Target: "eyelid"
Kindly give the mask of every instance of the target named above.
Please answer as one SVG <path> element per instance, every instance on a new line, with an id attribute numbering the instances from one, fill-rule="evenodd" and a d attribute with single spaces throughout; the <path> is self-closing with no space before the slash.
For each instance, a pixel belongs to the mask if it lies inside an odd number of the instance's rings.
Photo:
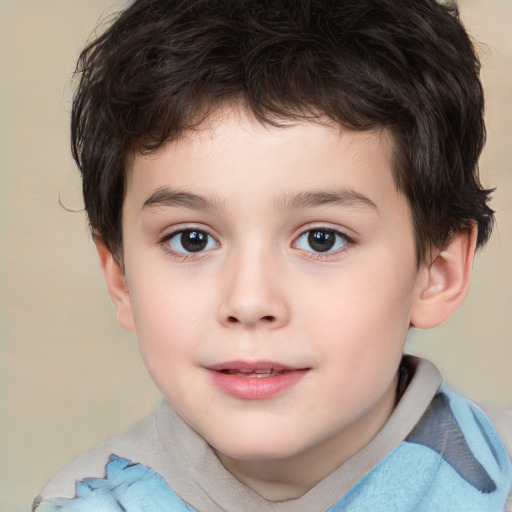
<path id="1" fill-rule="evenodd" d="M 320 231 L 324 230 L 333 232 L 342 236 L 352 243 L 356 241 L 357 237 L 353 230 L 339 225 L 334 225 L 328 222 L 314 222 L 312 223 L 303 225 L 295 231 L 294 240 L 298 238 L 302 235 L 310 231 L 318 230 Z"/>
<path id="2" fill-rule="evenodd" d="M 219 243 L 218 236 L 214 234 L 212 229 L 208 226 L 198 223 L 184 223 L 170 226 L 162 230 L 164 233 L 159 236 L 158 243 L 162 243 L 171 238 L 177 234 L 186 231 L 194 231 L 194 230 L 203 232 L 209 235 Z"/>

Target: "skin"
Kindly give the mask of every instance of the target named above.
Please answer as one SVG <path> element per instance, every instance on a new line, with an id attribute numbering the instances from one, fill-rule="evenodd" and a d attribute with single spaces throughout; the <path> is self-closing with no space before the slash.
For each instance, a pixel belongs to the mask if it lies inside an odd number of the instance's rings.
<path id="1" fill-rule="evenodd" d="M 411 323 L 429 327 L 444 320 L 465 296 L 467 278 L 456 279 L 471 267 L 472 237 L 458 237 L 454 248 L 440 252 L 432 265 L 418 268 L 409 205 L 392 180 L 392 141 L 386 131 L 356 132 L 327 123 L 297 122 L 278 128 L 262 124 L 240 110 L 224 110 L 201 128 L 151 155 L 135 157 L 129 171 L 123 211 L 123 269 L 117 265 L 100 240 L 96 240 L 102 264 L 122 327 L 136 331 L 142 357 L 153 380 L 181 417 L 213 447 L 223 465 L 241 481 L 268 499 L 281 500 L 300 496 L 367 444 L 385 423 L 394 409 L 397 370 Z M 214 384 L 208 366 L 234 360 L 271 361 L 305 370 L 299 382 L 270 398 L 249 401 L 231 396 Z M 208 242 L 202 251 L 189 253 L 183 247 L 180 229 L 201 231 Z M 333 248 L 323 252 L 313 249 L 307 236 L 313 231 L 321 234 L 337 232 Z M 458 282 L 457 293 L 449 293 Z"/>

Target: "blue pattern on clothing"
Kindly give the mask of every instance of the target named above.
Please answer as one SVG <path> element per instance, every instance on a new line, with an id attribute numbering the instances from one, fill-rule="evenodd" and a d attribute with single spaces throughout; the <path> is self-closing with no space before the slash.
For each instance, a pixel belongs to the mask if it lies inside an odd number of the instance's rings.
<path id="1" fill-rule="evenodd" d="M 502 512 L 512 481 L 512 467 L 504 447 L 489 419 L 473 404 L 443 385 L 425 413 L 408 437 L 327 512 L 468 512 Z M 54 498 L 40 505 L 38 512 L 192 512 L 196 511 L 181 500 L 165 481 L 151 469 L 111 454 L 104 479 L 90 478 L 77 483 L 75 499 Z"/>
<path id="2" fill-rule="evenodd" d="M 512 467 L 505 449 L 494 428 L 482 411 L 469 401 L 443 385 L 427 410 L 407 439 L 403 442 L 334 506 L 327 512 L 365 512 L 369 510 L 377 512 L 503 512 L 506 499 L 511 487 Z"/>
<path id="3" fill-rule="evenodd" d="M 76 488 L 76 495 L 75 499 L 56 498 L 43 502 L 37 510 L 39 512 L 194 512 L 195 510 L 181 500 L 160 475 L 140 464 L 134 464 L 130 461 L 111 454 L 106 467 L 106 478 L 89 478 L 77 483 Z"/>

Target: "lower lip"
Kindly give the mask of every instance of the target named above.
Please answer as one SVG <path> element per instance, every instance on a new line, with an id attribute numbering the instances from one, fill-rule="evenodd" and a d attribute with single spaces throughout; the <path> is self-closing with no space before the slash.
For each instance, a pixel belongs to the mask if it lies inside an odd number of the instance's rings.
<path id="1" fill-rule="evenodd" d="M 247 400 L 260 400 L 270 398 L 280 394 L 297 384 L 305 375 L 307 371 L 307 369 L 301 370 L 291 370 L 278 375 L 266 377 L 243 377 L 210 370 L 214 382 L 222 391 L 235 398 Z"/>

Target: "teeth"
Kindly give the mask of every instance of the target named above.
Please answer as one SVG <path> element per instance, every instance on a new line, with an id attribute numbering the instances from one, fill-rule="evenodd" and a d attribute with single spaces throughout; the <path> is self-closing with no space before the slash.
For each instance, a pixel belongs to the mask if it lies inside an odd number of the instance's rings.
<path id="1" fill-rule="evenodd" d="M 270 368 L 271 369 L 258 369 L 254 370 L 240 369 L 229 369 L 223 370 L 223 372 L 232 375 L 244 376 L 250 378 L 262 378 L 270 376 L 280 375 L 285 371 L 276 371 Z"/>

